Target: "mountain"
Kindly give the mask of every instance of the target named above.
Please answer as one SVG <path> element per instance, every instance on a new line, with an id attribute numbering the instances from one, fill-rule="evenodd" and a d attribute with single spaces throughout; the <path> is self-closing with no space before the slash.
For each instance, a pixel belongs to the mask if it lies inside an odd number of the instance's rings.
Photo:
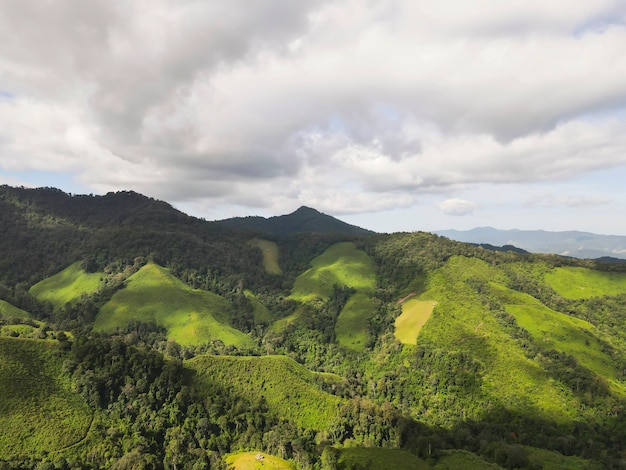
<path id="1" fill-rule="evenodd" d="M 594 259 L 604 257 L 622 259 L 626 259 L 626 236 L 602 235 L 577 231 L 567 231 L 555 232 L 540 230 L 527 231 L 523 230 L 500 230 L 489 227 L 479 227 L 467 231 L 451 230 L 441 230 L 433 233 L 463 242 L 492 244 L 497 246 L 510 245 L 535 253 L 550 253 L 579 258 Z"/>
<path id="2" fill-rule="evenodd" d="M 303 206 L 292 213 L 285 215 L 266 218 L 258 216 L 239 217 L 221 220 L 216 223 L 232 229 L 245 229 L 280 235 L 289 235 L 299 233 L 329 233 L 363 235 L 373 234 L 374 232 L 347 223 L 309 207 Z"/>
<path id="3" fill-rule="evenodd" d="M 426 232 L 383 234 L 306 231 L 322 225 L 344 227 L 341 222 L 306 207 L 277 219 L 249 218 L 269 227 L 210 222 L 187 216 L 165 203 L 129 191 L 99 196 L 72 195 L 50 188 L 29 189 L 0 186 L 0 361 L 0 468 L 225 468 L 227 459 L 256 463 L 286 461 L 298 468 L 623 468 L 626 437 L 626 264 L 520 252 L 514 248 L 460 242 Z"/>

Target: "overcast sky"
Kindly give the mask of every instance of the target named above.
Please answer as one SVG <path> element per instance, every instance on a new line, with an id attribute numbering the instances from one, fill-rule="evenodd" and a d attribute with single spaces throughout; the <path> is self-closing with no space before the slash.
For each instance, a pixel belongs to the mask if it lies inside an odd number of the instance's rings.
<path id="1" fill-rule="evenodd" d="M 74 193 L 102 193 L 130 189 L 168 202 L 185 212 L 211 220 L 243 215 L 280 215 L 306 205 L 358 225 L 384 232 L 491 226 L 499 228 L 578 230 L 626 235 L 626 3 L 622 0 L 434 0 L 227 0 L 76 1 L 0 0 L 0 185 L 53 186 Z"/>

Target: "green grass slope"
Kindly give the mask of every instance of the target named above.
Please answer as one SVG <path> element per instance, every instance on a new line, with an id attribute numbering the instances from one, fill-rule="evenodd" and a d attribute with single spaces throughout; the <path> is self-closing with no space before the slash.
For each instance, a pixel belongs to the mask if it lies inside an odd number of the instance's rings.
<path id="1" fill-rule="evenodd" d="M 31 314 L 1 299 L 0 300 L 0 318 L 9 319 L 13 318 L 26 319 L 31 319 L 33 318 Z"/>
<path id="2" fill-rule="evenodd" d="M 335 327 L 335 333 L 336 339 L 340 346 L 358 352 L 364 351 L 368 336 L 368 321 L 375 311 L 375 306 L 371 298 L 366 293 L 358 292 L 352 295 L 338 316 Z"/>
<path id="3" fill-rule="evenodd" d="M 186 366 L 196 372 L 195 380 L 199 390 L 214 383 L 231 393 L 255 401 L 263 397 L 266 401 L 270 411 L 274 416 L 291 421 L 302 427 L 320 430 L 328 428 L 335 418 L 338 406 L 341 402 L 340 398 L 322 391 L 316 384 L 318 380 L 328 380 L 328 377 L 311 372 L 291 359 L 284 356 L 239 357 L 202 355 L 185 362 Z"/>
<path id="4" fill-rule="evenodd" d="M 528 456 L 531 465 L 534 465 L 534 468 L 540 468 L 543 470 L 599 470 L 603 468 L 602 464 L 574 456 L 565 456 L 556 452 L 532 447 L 524 446 L 524 450 Z"/>
<path id="5" fill-rule="evenodd" d="M 259 239 L 255 238 L 250 241 L 250 245 L 258 248 L 261 250 L 263 258 L 263 264 L 266 272 L 270 274 L 281 275 L 282 273 L 279 262 L 279 254 L 280 252 L 277 244 L 268 240 Z"/>
<path id="6" fill-rule="evenodd" d="M 365 470 L 405 470 L 409 469 L 416 470 L 496 470 L 502 468 L 497 465 L 486 461 L 476 455 L 466 451 L 448 451 L 439 456 L 436 461 L 428 462 L 406 451 L 398 449 L 353 447 L 338 449 L 339 456 L 337 460 L 337 466 L 338 470 L 357 468 Z"/>
<path id="7" fill-rule="evenodd" d="M 67 303 L 77 300 L 84 294 L 90 294 L 96 292 L 101 284 L 102 273 L 86 273 L 80 266 L 80 262 L 76 262 L 54 275 L 39 282 L 31 287 L 29 293 L 41 301 L 46 301 L 58 308 L 63 306 Z"/>
<path id="8" fill-rule="evenodd" d="M 350 287 L 363 292 L 372 292 L 376 285 L 375 263 L 364 251 L 357 249 L 353 242 L 341 242 L 333 245 L 311 262 L 312 267 L 296 278 L 290 298 L 300 301 L 308 301 L 317 297 L 327 299 L 332 294 L 334 285 Z"/>
<path id="9" fill-rule="evenodd" d="M 601 296 L 622 294 L 626 293 L 626 273 L 614 273 L 597 271 L 580 267 L 558 267 L 546 273 L 545 278 L 546 283 L 562 296 L 566 298 L 575 299 L 584 299 Z"/>
<path id="10" fill-rule="evenodd" d="M 575 357 L 579 364 L 587 368 L 599 376 L 606 378 L 613 386 L 613 390 L 622 394 L 626 393 L 624 386 L 618 382 L 618 372 L 611 358 L 605 351 L 604 343 L 600 341 L 596 335 L 597 331 L 593 325 L 585 321 L 550 309 L 542 304 L 536 299 L 526 294 L 512 291 L 508 295 L 510 303 L 506 305 L 506 311 L 512 314 L 518 324 L 529 332 L 541 349 L 563 352 Z"/>
<path id="11" fill-rule="evenodd" d="M 566 386 L 553 380 L 540 364 L 526 357 L 524 350 L 505 330 L 496 316 L 486 307 L 476 290 L 479 285 L 488 286 L 492 282 L 503 285 L 508 279 L 501 270 L 475 258 L 453 256 L 431 276 L 428 290 L 422 297 L 436 299 L 440 302 L 432 315 L 419 334 L 418 345 L 437 348 L 450 353 L 455 351 L 467 354 L 482 364 L 484 371 L 480 392 L 484 401 L 482 406 L 475 399 L 463 410 L 468 418 L 479 419 L 493 406 L 504 408 L 514 413 L 561 423 L 571 423 L 578 413 L 576 400 Z M 433 399 L 424 415 L 424 419 L 444 422 L 448 412 L 438 399 Z"/>
<path id="12" fill-rule="evenodd" d="M 91 413 L 85 401 L 78 395 L 71 391 L 70 385 L 62 376 L 62 367 L 64 359 L 58 348 L 58 343 L 51 341 L 6 338 L 0 337 L 0 459 L 6 459 L 24 455 L 39 455 L 64 448 L 83 439 L 88 429 L 91 419 Z"/>
<path id="13" fill-rule="evenodd" d="M 128 278 L 126 287 L 116 292 L 110 300 L 102 307 L 95 320 L 94 331 L 102 331 L 111 332 L 133 320 L 148 322 L 154 321 L 168 330 L 168 337 L 183 345 L 201 344 L 215 338 L 229 345 L 246 346 L 252 343 L 248 336 L 225 323 L 232 310 L 230 304 L 220 296 L 204 291 L 191 288 L 173 276 L 168 270 L 150 262 Z"/>

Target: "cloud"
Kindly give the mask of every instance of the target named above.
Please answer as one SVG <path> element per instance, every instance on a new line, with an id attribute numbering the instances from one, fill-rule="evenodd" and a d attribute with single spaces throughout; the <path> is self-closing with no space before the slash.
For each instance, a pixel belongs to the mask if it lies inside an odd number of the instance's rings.
<path id="1" fill-rule="evenodd" d="M 95 1 L 86 6 L 67 0 L 49 4 L 28 0 L 6 0 L 0 12 L 4 40 L 0 44 L 0 170 L 73 171 L 81 183 L 97 191 L 132 189 L 171 201 L 206 207 L 221 205 L 290 209 L 301 203 L 339 214 L 407 207 L 429 194 L 444 195 L 482 183 L 506 184 L 564 180 L 599 169 L 626 166 L 626 66 L 622 58 L 626 34 L 626 5 L 616 0 L 576 3 L 531 1 L 506 4 L 492 0 L 430 2 L 358 0 L 292 2 L 288 0 L 228 1 Z M 467 211 L 456 201 L 442 207 L 445 212 Z"/>
<path id="2" fill-rule="evenodd" d="M 438 204 L 439 209 L 448 215 L 457 216 L 463 216 L 472 214 L 476 210 L 478 206 L 474 203 L 470 201 L 460 199 L 452 198 L 453 199 L 448 199 Z"/>

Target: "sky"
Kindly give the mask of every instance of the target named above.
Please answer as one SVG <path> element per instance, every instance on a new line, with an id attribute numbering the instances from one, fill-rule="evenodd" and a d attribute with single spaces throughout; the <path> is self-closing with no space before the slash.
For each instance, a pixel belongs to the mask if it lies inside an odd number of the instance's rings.
<path id="1" fill-rule="evenodd" d="M 0 0 L 0 184 L 56 187 L 71 193 L 104 193 L 129 189 L 167 202 L 186 213 L 211 220 L 248 215 L 281 215 L 306 205 L 346 221 L 381 232 L 483 227 L 585 231 L 626 236 L 626 3 L 622 0 L 434 0 L 226 0 L 102 0 L 80 1 Z"/>

